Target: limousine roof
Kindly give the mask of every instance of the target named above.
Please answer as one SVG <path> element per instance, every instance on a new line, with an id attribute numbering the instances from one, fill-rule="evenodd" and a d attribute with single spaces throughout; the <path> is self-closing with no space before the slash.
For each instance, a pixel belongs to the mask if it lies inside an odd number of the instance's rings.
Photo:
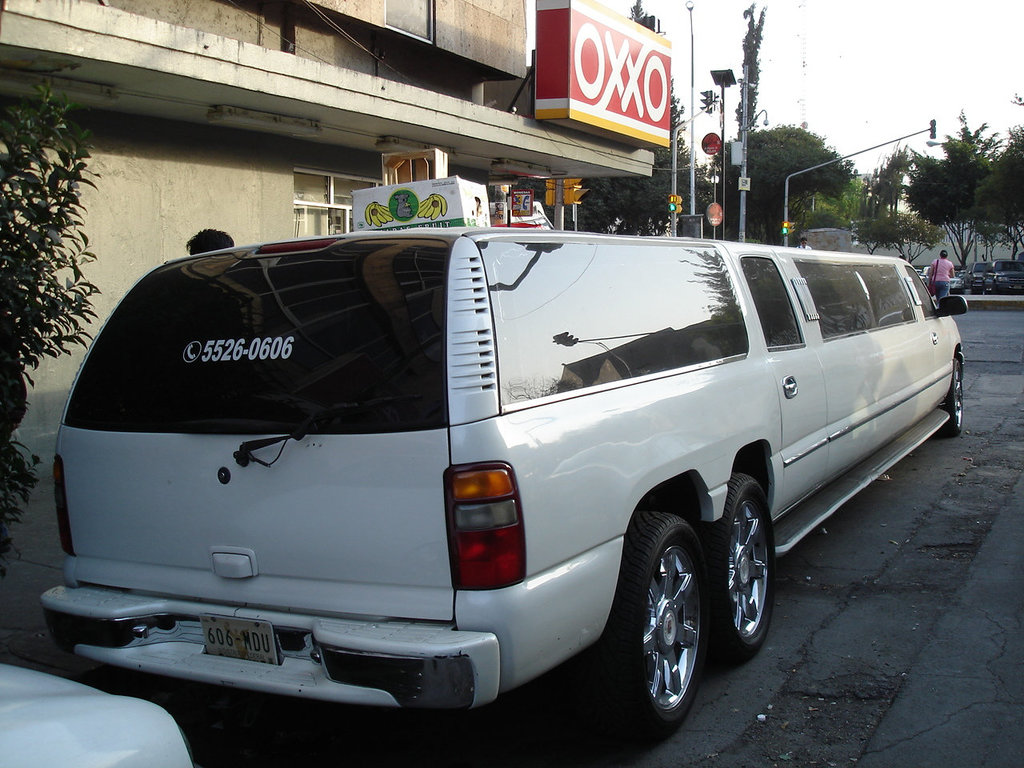
<path id="1" fill-rule="evenodd" d="M 440 239 L 450 244 L 464 236 L 476 241 L 507 240 L 525 242 L 624 242 L 663 243 L 672 242 L 682 245 L 722 248 L 735 255 L 752 254 L 772 254 L 805 260 L 849 263 L 853 258 L 858 263 L 907 263 L 899 257 L 873 254 L 816 250 L 709 239 L 656 236 L 626 235 L 525 228 L 492 227 L 488 228 L 472 227 L 417 227 L 404 229 L 380 230 L 262 242 L 228 248 L 171 260 L 176 261 L 192 259 L 216 253 L 232 253 L 245 252 L 254 255 L 268 255 L 304 252 L 324 248 L 333 243 L 349 240 L 425 237 Z"/>

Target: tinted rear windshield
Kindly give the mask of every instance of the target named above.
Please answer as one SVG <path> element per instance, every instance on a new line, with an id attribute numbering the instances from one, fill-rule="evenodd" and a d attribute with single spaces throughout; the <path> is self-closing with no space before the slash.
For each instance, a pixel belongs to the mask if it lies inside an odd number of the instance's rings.
<path id="1" fill-rule="evenodd" d="M 240 252 L 207 256 L 165 265 L 146 276 L 122 301 L 94 343 L 69 402 L 66 421 L 69 426 L 118 431 L 262 433 L 290 429 L 316 415 L 318 431 L 329 433 L 411 430 L 441 426 L 445 420 L 442 356 L 443 285 L 448 246 L 440 240 L 363 238 L 299 253 L 275 254 Z"/>

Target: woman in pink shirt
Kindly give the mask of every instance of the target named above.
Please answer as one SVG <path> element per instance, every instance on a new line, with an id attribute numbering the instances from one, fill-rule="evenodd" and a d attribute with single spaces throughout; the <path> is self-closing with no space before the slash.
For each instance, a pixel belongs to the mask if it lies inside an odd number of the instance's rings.
<path id="1" fill-rule="evenodd" d="M 954 268 L 946 250 L 941 250 L 938 258 L 932 262 L 929 275 L 930 280 L 934 287 L 934 295 L 936 299 L 940 299 L 948 295 L 950 281 L 954 275 Z"/>

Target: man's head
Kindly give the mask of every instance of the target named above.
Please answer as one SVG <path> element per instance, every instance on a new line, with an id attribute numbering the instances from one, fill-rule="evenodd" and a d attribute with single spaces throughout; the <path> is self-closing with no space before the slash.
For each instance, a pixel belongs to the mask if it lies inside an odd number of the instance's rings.
<path id="1" fill-rule="evenodd" d="M 187 248 L 190 255 L 232 247 L 234 242 L 230 235 L 222 231 L 213 229 L 203 229 L 194 235 L 187 243 Z"/>

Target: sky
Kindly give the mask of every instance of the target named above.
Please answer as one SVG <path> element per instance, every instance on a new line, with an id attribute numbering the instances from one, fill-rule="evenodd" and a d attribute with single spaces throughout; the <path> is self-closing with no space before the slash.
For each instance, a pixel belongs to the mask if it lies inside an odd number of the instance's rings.
<path id="1" fill-rule="evenodd" d="M 1006 139 L 1010 128 L 1024 124 L 1024 108 L 1011 103 L 1016 95 L 1024 96 L 1024 7 L 1004 0 L 974 0 L 970 2 L 903 0 L 764 0 L 755 3 L 757 14 L 766 11 L 760 58 L 761 70 L 757 108 L 766 110 L 770 126 L 804 124 L 842 157 L 882 143 L 887 146 L 849 158 L 860 173 L 871 173 L 898 145 L 941 158 L 941 148 L 929 148 L 927 132 L 896 145 L 887 142 L 926 128 L 935 118 L 939 139 L 958 134 L 962 110 L 972 131 L 987 122 L 990 131 Z M 693 46 L 695 102 L 699 110 L 701 90 L 716 89 L 711 79 L 710 70 L 732 69 L 738 81 L 742 76 L 742 44 L 748 25 L 743 13 L 754 0 L 693 0 Z M 672 43 L 675 93 L 690 115 L 690 19 L 683 0 L 643 0 L 644 11 L 659 18 L 662 32 Z M 739 85 L 726 89 L 727 140 L 736 138 L 735 110 L 740 98 Z M 698 145 L 704 133 L 717 129 L 718 115 L 698 118 L 695 131 Z M 628 17 L 634 0 L 602 0 L 605 6 Z M 530 19 L 534 13 L 532 0 L 526 0 Z M 763 115 L 756 124 L 763 129 Z"/>

